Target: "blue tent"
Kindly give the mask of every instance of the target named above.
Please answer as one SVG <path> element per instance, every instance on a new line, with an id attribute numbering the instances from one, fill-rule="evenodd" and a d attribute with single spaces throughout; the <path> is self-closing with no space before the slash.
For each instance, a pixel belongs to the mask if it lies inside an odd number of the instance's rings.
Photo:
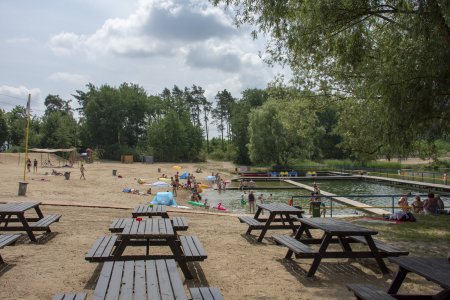
<path id="1" fill-rule="evenodd" d="M 188 177 L 188 173 L 186 172 L 182 174 L 179 178 L 182 179 L 187 179 Z"/>
<path id="2" fill-rule="evenodd" d="M 151 202 L 151 204 L 158 205 L 177 206 L 177 205 L 172 192 L 158 192 Z"/>

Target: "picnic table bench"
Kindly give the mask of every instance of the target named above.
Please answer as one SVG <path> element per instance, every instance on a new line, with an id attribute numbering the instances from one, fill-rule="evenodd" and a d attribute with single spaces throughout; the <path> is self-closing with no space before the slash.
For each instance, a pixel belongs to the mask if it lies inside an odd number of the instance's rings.
<path id="1" fill-rule="evenodd" d="M 117 218 L 116 220 L 115 218 L 109 227 L 109 230 L 114 233 L 115 232 L 122 232 L 126 225 L 134 220 L 133 218 Z M 172 223 L 173 229 L 176 231 L 183 231 L 187 230 L 189 226 L 188 221 L 188 219 L 184 217 L 174 217 L 169 219 Z"/>
<path id="2" fill-rule="evenodd" d="M 357 299 L 367 300 L 390 299 L 450 299 L 450 263 L 445 258 L 435 257 L 419 257 L 403 256 L 389 258 L 389 260 L 399 266 L 398 272 L 396 272 L 389 288 L 386 292 L 372 285 L 358 284 L 351 284 L 347 285 L 348 289 L 354 292 Z M 410 272 L 414 273 L 424 278 L 429 281 L 433 282 L 443 288 L 443 290 L 434 295 L 397 294 L 406 276 Z"/>
<path id="3" fill-rule="evenodd" d="M 21 235 L 19 234 L 15 234 L 13 235 L 0 235 L 0 249 L 4 248 L 6 246 L 10 245 L 14 245 L 16 241 L 20 238 Z M 4 263 L 4 259 L 3 261 L 1 254 L 0 256 L 0 264 Z"/>
<path id="4" fill-rule="evenodd" d="M 50 225 L 55 222 L 59 222 L 61 215 L 50 215 L 44 216 L 39 207 L 40 202 L 19 202 L 13 203 L 0 204 L 0 231 L 26 231 L 31 241 L 36 242 L 37 240 L 33 232 L 34 231 L 44 231 L 50 234 Z M 38 217 L 25 217 L 25 211 L 34 209 Z M 17 223 L 21 223 L 21 226 L 18 226 Z"/>
<path id="5" fill-rule="evenodd" d="M 147 204 L 143 205 L 140 205 L 134 208 L 132 212 L 132 217 L 134 218 L 143 216 L 150 217 L 159 216 L 165 218 L 169 218 L 168 212 L 167 211 L 167 207 L 164 205 L 156 205 Z"/>
<path id="6" fill-rule="evenodd" d="M 276 243 L 286 246 L 288 250 L 285 258 L 290 259 L 295 252 L 297 258 L 314 258 L 313 262 L 307 274 L 308 278 L 314 275 L 320 263 L 323 258 L 375 258 L 382 272 L 385 274 L 389 272 L 382 258 L 393 256 L 406 255 L 410 252 L 400 250 L 396 248 L 373 239 L 372 236 L 379 232 L 369 229 L 341 220 L 329 218 L 325 219 L 319 218 L 313 218 L 307 219 L 299 218 L 301 225 L 294 237 L 283 235 L 278 235 L 272 236 Z M 322 238 L 318 239 L 307 236 L 301 237 L 308 230 L 318 229 L 323 231 Z M 362 243 L 368 246 L 370 251 L 353 251 L 350 243 Z M 332 243 L 339 243 L 342 251 L 329 251 L 328 246 Z M 315 250 L 308 245 L 320 244 L 319 250 Z"/>
<path id="7" fill-rule="evenodd" d="M 270 229 L 292 229 L 294 233 L 298 226 L 294 224 L 295 219 L 292 217 L 302 218 L 302 214 L 304 211 L 296 207 L 287 205 L 282 203 L 271 203 L 267 204 L 257 204 L 258 209 L 253 217 L 249 216 L 240 216 L 238 217 L 241 223 L 245 223 L 249 226 L 246 232 L 247 235 L 250 235 L 253 230 L 262 230 L 257 240 L 258 242 L 262 241 L 266 233 Z M 264 209 L 269 212 L 269 218 L 259 218 Z"/>
<path id="8" fill-rule="evenodd" d="M 126 223 L 124 229 L 116 235 L 106 236 L 98 238 L 85 257 L 86 260 L 93 262 L 101 262 L 115 260 L 159 259 L 166 259 L 171 258 L 177 260 L 186 278 L 192 278 L 192 275 L 187 266 L 187 261 L 202 261 L 208 257 L 199 239 L 195 236 L 178 236 L 173 229 L 171 221 L 166 218 L 148 218 L 141 221 L 134 219 L 130 222 Z M 146 246 L 146 255 L 123 255 L 127 246 Z M 168 246 L 172 252 L 171 254 L 150 254 L 150 246 Z"/>
<path id="9" fill-rule="evenodd" d="M 159 259 L 157 260 L 138 260 L 107 262 L 103 265 L 93 296 L 93 300 L 114 299 L 171 299 L 188 300 L 182 281 L 178 272 L 175 260 L 171 259 Z M 193 299 L 222 299 L 219 291 L 215 288 L 190 288 Z"/>

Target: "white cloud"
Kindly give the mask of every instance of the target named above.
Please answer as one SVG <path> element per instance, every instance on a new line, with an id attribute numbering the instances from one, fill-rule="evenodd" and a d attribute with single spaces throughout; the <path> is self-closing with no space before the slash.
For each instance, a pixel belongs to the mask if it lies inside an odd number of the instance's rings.
<path id="1" fill-rule="evenodd" d="M 135 12 L 126 18 L 108 18 L 99 29 L 90 35 L 79 35 L 69 32 L 64 32 L 51 37 L 49 44 L 53 52 L 58 55 L 71 55 L 82 49 L 91 59 L 102 55 L 108 54 L 131 57 L 142 57 L 159 55 L 163 56 L 179 54 L 178 49 L 187 43 L 215 38 L 225 38 L 237 33 L 232 24 L 231 18 L 217 8 L 193 0 L 189 1 L 157 1 L 147 0 L 140 2 Z"/>
<path id="2" fill-rule="evenodd" d="M 0 88 L 1 102 L 5 107 L 7 111 L 11 110 L 14 106 L 20 105 L 26 107 L 28 99 L 28 95 L 31 94 L 31 108 L 33 113 L 40 113 L 45 107 L 43 104 L 41 97 L 41 92 L 39 88 L 35 88 L 29 89 L 24 86 L 14 86 L 2 85 Z"/>
<path id="3" fill-rule="evenodd" d="M 6 43 L 9 44 L 25 44 L 29 43 L 33 41 L 33 39 L 29 37 L 20 37 L 22 38 L 16 37 L 18 38 L 11 38 L 6 40 Z"/>
<path id="4" fill-rule="evenodd" d="M 86 84 L 89 81 L 87 77 L 82 75 L 78 74 L 63 72 L 57 72 L 50 75 L 49 78 L 50 79 L 57 82 L 63 82 L 71 84 L 80 85 Z"/>
<path id="5" fill-rule="evenodd" d="M 51 49 L 56 55 L 60 55 L 69 56 L 75 53 L 80 50 L 85 39 L 84 37 L 71 32 L 63 32 L 52 37 L 51 38 L 49 43 Z"/>

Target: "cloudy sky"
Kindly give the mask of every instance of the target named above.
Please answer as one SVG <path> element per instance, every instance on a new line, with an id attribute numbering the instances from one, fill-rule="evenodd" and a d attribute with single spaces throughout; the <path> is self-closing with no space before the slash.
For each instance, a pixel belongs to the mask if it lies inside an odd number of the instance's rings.
<path id="1" fill-rule="evenodd" d="M 0 107 L 8 111 L 18 104 L 25 105 L 28 93 L 31 93 L 33 114 L 41 115 L 44 111 L 43 101 L 48 94 L 57 94 L 67 100 L 72 99 L 71 94 L 77 90 L 86 90 L 85 85 L 90 82 L 97 86 L 106 83 L 116 87 L 123 82 L 131 82 L 143 86 L 149 94 L 158 94 L 166 87 L 171 89 L 175 84 L 182 88 L 195 84 L 205 88 L 208 99 L 212 101 L 217 91 L 227 89 L 237 98 L 245 88 L 264 88 L 274 76 L 286 70 L 269 68 L 262 60 L 265 43 L 264 39 L 252 40 L 250 34 L 251 28 L 245 27 L 237 29 L 233 24 L 231 12 L 220 7 L 214 7 L 206 0 L 37 0 L 2 0 L 0 4 Z"/>

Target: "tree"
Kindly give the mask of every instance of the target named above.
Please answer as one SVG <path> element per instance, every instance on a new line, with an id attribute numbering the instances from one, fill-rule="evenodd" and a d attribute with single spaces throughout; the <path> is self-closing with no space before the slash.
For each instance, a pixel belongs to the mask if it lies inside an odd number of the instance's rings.
<path id="1" fill-rule="evenodd" d="M 380 114 L 370 116 L 377 119 L 379 123 L 388 125 L 389 133 L 381 135 L 376 146 L 366 151 L 376 152 L 379 144 L 394 151 L 400 141 L 403 155 L 414 152 L 414 140 L 422 139 L 431 141 L 441 136 L 450 130 L 450 69 L 448 65 L 450 58 L 450 2 L 446 0 L 359 0 L 337 1 L 320 0 L 312 1 L 276 1 L 214 0 L 215 3 L 223 2 L 237 6 L 236 19 L 239 24 L 248 23 L 254 24 L 260 32 L 267 33 L 271 38 L 268 48 L 272 62 L 281 62 L 289 64 L 295 76 L 294 82 L 300 87 L 320 91 L 322 95 L 335 99 L 346 98 L 352 100 L 351 105 L 361 107 L 354 110 L 360 110 L 365 107 L 382 107 Z M 370 126 L 370 123 L 361 125 L 365 127 Z M 376 131 L 367 128 L 367 132 Z M 400 139 L 391 139 L 393 135 Z"/>
<path id="2" fill-rule="evenodd" d="M 230 126 L 231 113 L 233 105 L 235 101 L 231 94 L 225 89 L 217 93 L 215 98 L 216 100 L 216 105 L 212 112 L 214 118 L 217 125 L 218 130 L 221 132 L 222 148 L 224 148 L 224 142 L 223 144 L 224 136 L 224 132 L 226 129 L 228 140 L 231 137 Z"/>
<path id="3" fill-rule="evenodd" d="M 200 128 L 192 124 L 189 120 L 189 116 L 187 112 L 180 117 L 176 111 L 171 111 L 166 114 L 164 118 L 157 122 L 155 122 L 149 126 L 148 131 L 147 139 L 148 146 L 153 148 L 155 157 L 160 161 L 193 161 L 197 159 L 202 145 L 202 132 Z"/>
<path id="4" fill-rule="evenodd" d="M 45 99 L 44 103 L 46 107 L 45 115 L 47 115 L 53 112 L 60 112 L 64 114 L 71 115 L 73 114 L 73 111 L 70 105 L 71 100 L 66 101 L 62 99 L 61 99 L 59 95 L 53 95 L 49 94 Z"/>
<path id="5" fill-rule="evenodd" d="M 232 116 L 230 122 L 233 135 L 232 141 L 236 149 L 236 155 L 235 162 L 242 164 L 250 164 L 250 159 L 247 146 L 249 142 L 248 128 L 249 124 L 249 114 L 251 109 L 261 106 L 267 99 L 268 95 L 266 91 L 257 89 L 248 89 L 242 92 L 242 98 L 233 105 Z"/>
<path id="6" fill-rule="evenodd" d="M 209 116 L 212 110 L 212 103 L 208 101 L 207 101 L 206 97 L 202 99 L 201 105 L 203 113 L 203 120 L 205 128 L 205 132 L 207 145 L 207 153 L 211 152 L 210 151 L 209 144 L 209 131 L 208 126 L 209 120 Z"/>
<path id="7" fill-rule="evenodd" d="M 250 158 L 253 163 L 275 163 L 279 165 L 286 165 L 291 158 L 310 158 L 315 149 L 314 140 L 318 127 L 315 102 L 310 99 L 309 94 L 281 86 L 272 86 L 267 89 L 268 95 L 268 100 L 261 106 L 250 111 L 249 136 L 250 141 L 248 145 Z"/>
<path id="8" fill-rule="evenodd" d="M 6 113 L 7 122 L 9 130 L 8 144 L 12 145 L 20 145 L 25 141 L 26 121 L 27 115 L 25 107 L 19 105 L 14 107 L 11 111 Z"/>
<path id="9" fill-rule="evenodd" d="M 0 109 L 0 149 L 8 139 L 9 133 L 6 115 L 4 110 L 2 109 Z"/>

